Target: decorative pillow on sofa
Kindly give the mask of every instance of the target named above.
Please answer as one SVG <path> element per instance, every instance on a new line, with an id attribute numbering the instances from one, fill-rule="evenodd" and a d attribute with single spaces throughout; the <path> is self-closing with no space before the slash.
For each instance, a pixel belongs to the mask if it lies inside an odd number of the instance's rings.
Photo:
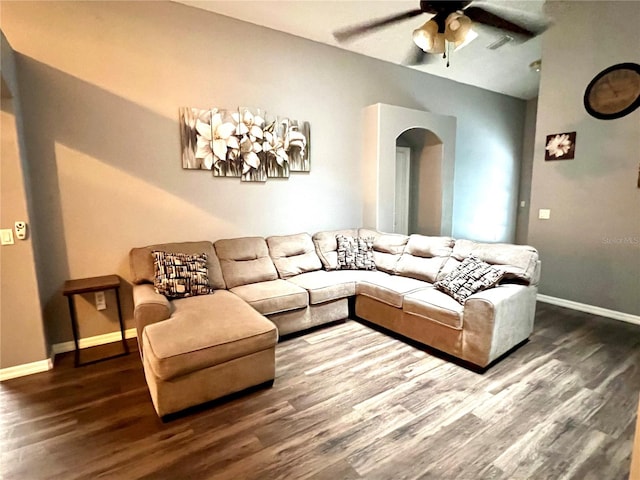
<path id="1" fill-rule="evenodd" d="M 209 284 L 207 261 L 207 253 L 195 254 L 169 253 L 161 251 L 153 251 L 155 276 L 154 283 L 156 292 L 164 295 L 169 298 L 180 298 L 192 296 L 209 294 L 213 291 Z"/>
<path id="2" fill-rule="evenodd" d="M 479 291 L 492 287 L 498 283 L 504 275 L 504 271 L 494 267 L 470 254 L 459 266 L 443 278 L 434 284 L 435 288 L 440 290 L 454 298 L 459 303 L 463 304 L 469 296 Z"/>
<path id="3" fill-rule="evenodd" d="M 337 245 L 337 270 L 376 270 L 375 263 L 373 257 L 373 247 L 374 239 L 371 237 L 353 237 L 341 235 L 336 235 Z"/>

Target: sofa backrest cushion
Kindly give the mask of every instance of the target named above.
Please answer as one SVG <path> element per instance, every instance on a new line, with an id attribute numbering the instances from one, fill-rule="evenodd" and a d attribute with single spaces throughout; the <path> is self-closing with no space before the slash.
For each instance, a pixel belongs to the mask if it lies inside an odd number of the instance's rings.
<path id="1" fill-rule="evenodd" d="M 314 234 L 312 238 L 318 256 L 325 270 L 337 270 L 337 241 L 336 236 L 339 235 L 357 237 L 358 233 L 358 229 L 346 229 L 344 230 L 339 230 L 319 232 Z"/>
<path id="2" fill-rule="evenodd" d="M 302 273 L 319 270 L 323 267 L 320 259 L 317 254 L 312 238 L 307 232 L 298 234 L 283 236 L 271 236 L 266 239 L 270 255 L 281 279 L 286 279 Z"/>
<path id="3" fill-rule="evenodd" d="M 427 236 L 416 234 L 412 234 L 409 239 L 401 256 L 396 266 L 396 274 L 434 283 L 440 270 L 453 251 L 454 239 L 450 237 L 438 236 Z"/>
<path id="4" fill-rule="evenodd" d="M 170 253 L 197 254 L 203 253 L 207 254 L 207 262 L 209 285 L 215 289 L 225 289 L 226 285 L 223 277 L 220 263 L 215 251 L 212 243 L 208 241 L 197 241 L 193 242 L 184 242 L 157 244 L 144 247 L 134 248 L 130 251 L 129 258 L 133 284 L 154 283 L 155 278 L 153 250 Z"/>
<path id="5" fill-rule="evenodd" d="M 360 228 L 357 234 L 361 237 L 374 237 L 373 250 L 373 255 L 376 268 L 381 271 L 392 274 L 396 274 L 396 265 L 407 244 L 409 237 L 405 235 L 390 233 L 385 233 L 370 229 L 364 228 Z"/>
<path id="6" fill-rule="evenodd" d="M 510 279 L 527 284 L 534 285 L 538 284 L 540 271 L 538 251 L 533 247 L 526 245 L 519 245 L 500 243 L 482 243 L 458 238 L 455 243 L 451 257 L 445 264 L 438 275 L 438 279 L 442 278 L 458 266 L 460 262 L 472 254 L 488 264 L 499 266 L 505 273 L 505 279 Z"/>
<path id="7" fill-rule="evenodd" d="M 269 251 L 265 239 L 261 237 L 243 237 L 241 238 L 219 240 L 215 242 L 214 246 L 219 259 L 225 283 L 229 289 L 237 286 L 278 279 L 278 275 L 275 267 L 269 255 Z"/>

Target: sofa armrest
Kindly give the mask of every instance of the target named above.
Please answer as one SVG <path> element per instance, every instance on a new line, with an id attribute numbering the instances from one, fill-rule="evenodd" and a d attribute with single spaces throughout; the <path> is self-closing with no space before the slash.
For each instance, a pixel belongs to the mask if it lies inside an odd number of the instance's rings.
<path id="1" fill-rule="evenodd" d="M 157 293 L 152 284 L 133 285 L 134 318 L 137 332 L 137 336 L 140 352 L 142 352 L 142 332 L 147 325 L 168 319 L 171 315 L 171 305 L 168 299 L 164 295 Z"/>
<path id="2" fill-rule="evenodd" d="M 537 287 L 512 284 L 504 284 L 493 288 L 479 292 L 469 297 L 465 303 L 463 315 L 463 354 L 464 358 L 480 366 L 484 367 L 503 354 L 529 337 L 533 329 L 536 303 Z"/>

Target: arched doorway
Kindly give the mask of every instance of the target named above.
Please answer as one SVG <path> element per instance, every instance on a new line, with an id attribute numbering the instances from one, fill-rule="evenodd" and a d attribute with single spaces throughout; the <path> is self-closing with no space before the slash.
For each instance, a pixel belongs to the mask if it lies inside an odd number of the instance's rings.
<path id="1" fill-rule="evenodd" d="M 422 128 L 411 128 L 401 133 L 396 139 L 396 163 L 394 217 L 394 232 L 405 234 L 440 235 L 442 223 L 442 180 L 443 144 L 440 138 L 430 130 Z"/>
<path id="2" fill-rule="evenodd" d="M 364 108 L 363 192 L 364 198 L 363 225 L 385 232 L 394 232 L 394 213 L 396 209 L 396 190 L 401 188 L 396 184 L 397 171 L 396 154 L 397 140 L 415 145 L 410 156 L 425 160 L 423 175 L 409 174 L 409 216 L 407 232 L 450 236 L 452 232 L 454 169 L 455 161 L 456 121 L 453 117 L 384 104 L 376 104 Z M 428 183 L 437 179 L 433 187 L 423 188 L 420 182 L 424 179 Z M 411 166 L 419 164 L 410 159 Z M 441 161 L 433 160 L 436 156 Z"/>

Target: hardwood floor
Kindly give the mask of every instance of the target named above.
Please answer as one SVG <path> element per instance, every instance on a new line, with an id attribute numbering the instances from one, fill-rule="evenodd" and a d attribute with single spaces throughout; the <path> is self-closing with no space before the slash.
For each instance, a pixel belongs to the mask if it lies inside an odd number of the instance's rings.
<path id="1" fill-rule="evenodd" d="M 72 354 L 63 354 L 52 371 L 0 383 L 0 479 L 302 479 L 627 479 L 640 385 L 640 327 L 539 303 L 534 334 L 530 341 L 481 375 L 353 320 L 282 341 L 277 348 L 277 378 L 272 389 L 259 389 L 193 410 L 163 423 L 153 410 L 133 341 L 131 355 L 75 369 Z"/>

